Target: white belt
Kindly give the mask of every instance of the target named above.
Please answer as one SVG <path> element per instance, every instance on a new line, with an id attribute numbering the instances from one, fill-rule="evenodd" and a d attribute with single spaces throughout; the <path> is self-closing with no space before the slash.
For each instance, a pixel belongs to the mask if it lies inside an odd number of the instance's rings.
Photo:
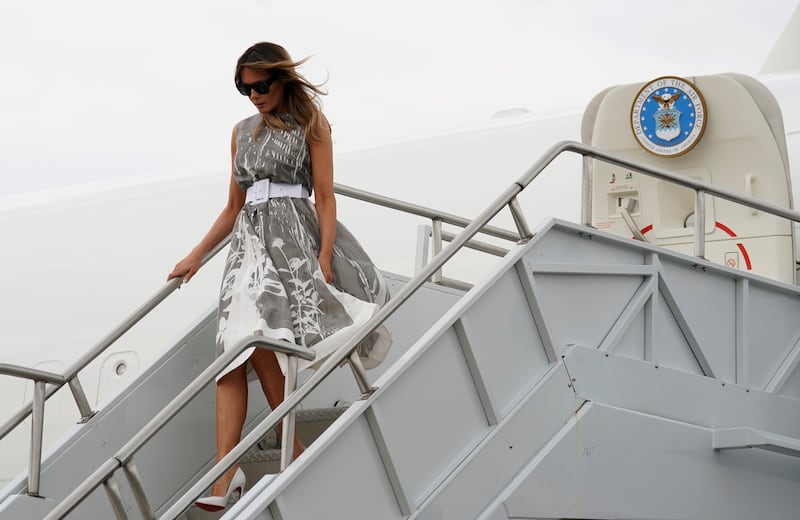
<path id="1" fill-rule="evenodd" d="M 309 198 L 308 190 L 301 184 L 287 184 L 271 182 L 269 179 L 263 179 L 256 182 L 246 190 L 246 203 L 260 203 L 272 198 L 282 197 L 301 198 Z"/>

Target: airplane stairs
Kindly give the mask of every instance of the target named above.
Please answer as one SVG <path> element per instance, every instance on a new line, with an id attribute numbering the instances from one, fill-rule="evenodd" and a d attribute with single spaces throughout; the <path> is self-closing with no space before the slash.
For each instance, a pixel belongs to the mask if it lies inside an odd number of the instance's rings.
<path id="1" fill-rule="evenodd" d="M 495 272 L 452 307 L 376 384 L 380 388 L 368 398 L 355 403 L 285 473 L 259 482 L 222 518 L 291 520 L 318 518 L 401 519 L 548 519 L 553 518 L 710 519 L 797 518 L 800 510 L 800 374 L 796 369 L 800 356 L 800 289 L 585 227 L 552 220 L 542 225 L 533 238 L 509 252 Z"/>
<path id="2" fill-rule="evenodd" d="M 331 412 L 329 398 L 341 387 L 327 380 L 308 397 L 307 409 L 325 408 L 338 418 L 317 428 L 315 441 L 283 472 L 252 481 L 241 501 L 214 516 L 181 507 L 181 494 L 211 466 L 213 430 L 212 390 L 200 395 L 137 459 L 137 466 L 159 518 L 416 520 L 461 519 L 797 519 L 800 501 L 800 288 L 558 219 L 540 223 L 532 239 L 514 246 L 485 279 L 463 294 L 428 284 L 388 321 L 398 347 L 374 383 L 378 390 Z M 122 398 L 93 429 L 74 435 L 46 459 L 41 483 L 45 500 L 13 494 L 0 504 L 0 518 L 27 518 L 37 500 L 42 511 L 49 510 L 113 449 L 119 433 L 129 427 Z M 185 376 L 209 361 L 179 348 L 173 356 L 188 356 L 162 374 L 160 385 L 183 386 Z M 66 518 L 113 518 L 102 489 L 97 489 Z M 140 381 L 137 405 L 144 407 L 157 382 Z M 135 503 L 123 489 L 132 517 L 138 517 Z M 195 335 L 210 334 L 208 324 L 196 328 Z M 347 368 L 333 373 L 346 382 Z M 261 417 L 258 403 L 250 415 Z"/>

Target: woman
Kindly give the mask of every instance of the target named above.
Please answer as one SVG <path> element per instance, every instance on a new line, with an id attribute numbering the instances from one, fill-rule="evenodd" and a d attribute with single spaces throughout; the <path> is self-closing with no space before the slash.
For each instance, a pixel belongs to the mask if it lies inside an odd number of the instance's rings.
<path id="1" fill-rule="evenodd" d="M 314 367 L 344 342 L 389 298 L 384 280 L 355 239 L 337 220 L 333 184 L 333 158 L 330 126 L 319 107 L 320 88 L 307 80 L 295 70 L 306 60 L 294 62 L 281 46 L 263 41 L 247 49 L 237 62 L 234 81 L 239 92 L 248 97 L 259 112 L 235 125 L 231 141 L 232 171 L 227 204 L 200 243 L 168 274 L 168 280 L 179 276 L 187 283 L 199 269 L 201 258 L 233 231 L 220 293 L 217 342 L 218 354 L 233 346 L 242 337 L 259 334 L 314 349 L 318 355 L 312 363 L 300 361 L 300 369 Z M 283 401 L 285 355 L 251 347 L 229 365 L 216 381 L 217 460 L 223 458 L 239 441 L 246 414 L 248 368 L 254 371 L 272 409 Z M 198 500 L 197 506 L 214 512 L 224 508 L 233 494 L 244 489 L 244 473 L 235 465 L 214 484 L 209 497 Z M 382 360 L 392 340 L 382 327 L 357 348 L 365 368 L 371 368 Z M 294 454 L 299 455 L 304 448 L 295 437 Z M 308 200 L 313 193 L 314 205 Z"/>

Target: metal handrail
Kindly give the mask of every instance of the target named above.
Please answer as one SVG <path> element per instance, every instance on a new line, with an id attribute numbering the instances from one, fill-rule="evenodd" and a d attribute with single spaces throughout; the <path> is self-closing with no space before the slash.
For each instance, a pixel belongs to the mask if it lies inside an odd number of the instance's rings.
<path id="1" fill-rule="evenodd" d="M 41 469 L 41 455 L 43 443 L 44 408 L 47 399 L 68 383 L 81 416 L 79 423 L 86 423 L 96 412 L 92 410 L 78 377 L 79 373 L 172 293 L 182 285 L 182 279 L 178 278 L 169 282 L 137 309 L 133 313 L 70 366 L 64 375 L 12 364 L 0 364 L 0 375 L 7 375 L 31 380 L 34 384 L 33 398 L 0 427 L 0 441 L 24 421 L 28 416 L 32 416 L 31 437 L 27 484 L 27 494 L 38 497 Z M 201 266 L 208 262 L 214 256 L 231 240 L 229 236 L 208 253 L 201 262 Z M 47 388 L 46 383 L 52 384 Z"/>
<path id="2" fill-rule="evenodd" d="M 441 249 L 446 232 L 441 228 L 444 223 L 465 228 L 470 224 L 471 220 L 403 201 L 393 199 L 350 187 L 334 184 L 334 189 L 336 193 L 355 199 L 427 218 L 431 220 L 432 240 L 432 253 L 434 257 Z M 486 225 L 482 228 L 480 232 L 494 237 L 512 241 L 520 239 L 516 233 L 500 228 Z M 455 280 L 444 278 L 441 269 L 434 272 L 429 281 L 434 283 L 463 289 L 469 285 Z M 515 222 L 519 228 L 518 214 L 519 206 L 510 206 Z M 480 247 L 472 247 L 468 242 L 467 247 L 484 251 Z"/>
<path id="3" fill-rule="evenodd" d="M 0 375 L 6 375 L 31 380 L 34 384 L 32 407 L 31 438 L 29 460 L 27 494 L 38 497 L 41 472 L 41 459 L 46 383 L 62 385 L 66 382 L 65 378 L 60 374 L 8 364 L 0 364 Z M 77 404 L 81 407 L 81 396 L 85 402 L 85 396 L 80 388 L 81 395 L 74 393 Z"/>
<path id="4" fill-rule="evenodd" d="M 0 375 L 9 375 L 9 376 L 59 385 L 63 385 L 67 382 L 65 376 L 56 373 L 10 364 L 0 363 Z"/>
<path id="5" fill-rule="evenodd" d="M 464 244 L 464 247 L 477 251 L 499 257 L 505 256 L 509 251 L 509 249 L 500 247 L 493 244 L 488 243 L 475 240 L 471 240 Z M 445 231 L 442 231 L 441 236 L 442 240 L 449 242 L 453 240 L 457 235 L 453 233 Z"/>
<path id="6" fill-rule="evenodd" d="M 121 323 L 116 327 L 71 365 L 67 369 L 62 381 L 57 383 L 53 381 L 54 386 L 47 389 L 45 399 L 49 398 L 66 383 L 76 379 L 79 372 L 85 368 L 117 340 L 135 325 L 173 292 L 182 285 L 182 278 L 177 278 L 168 282 L 158 291 Z M 32 410 L 32 402 L 25 405 L 0 428 L 0 440 L 28 417 Z M 227 237 L 208 253 L 201 262 L 201 266 L 204 265 L 229 243 L 231 237 Z M 33 369 L 25 367 L 14 366 L 16 370 L 28 371 Z M 86 421 L 91 415 L 87 416 L 82 409 L 82 422 Z M 8 367 L 13 365 L 4 365 Z"/>
<path id="7" fill-rule="evenodd" d="M 631 160 L 623 156 L 603 151 L 584 144 L 571 141 L 564 141 L 554 146 L 544 158 L 550 157 L 547 164 L 555 158 L 550 156 L 553 151 L 561 152 L 569 151 L 581 154 L 585 159 L 589 157 L 638 172 L 660 180 L 665 180 L 683 187 L 691 189 L 695 192 L 694 256 L 704 259 L 705 241 L 705 194 L 707 194 L 796 222 L 800 222 L 800 212 L 756 199 L 750 196 L 742 195 L 730 190 L 675 173 L 666 169 Z M 582 224 L 591 226 L 591 194 L 583 190 L 582 213 Z M 584 159 L 584 183 L 590 178 L 591 165 Z M 524 183 L 527 173 L 520 181 Z"/>
<path id="8" fill-rule="evenodd" d="M 407 202 L 394 199 L 340 184 L 334 182 L 334 191 L 339 194 L 368 203 L 434 220 L 464 228 L 470 225 L 472 220 Z M 516 233 L 494 226 L 484 225 L 479 232 L 506 240 L 515 241 L 519 239 Z"/>

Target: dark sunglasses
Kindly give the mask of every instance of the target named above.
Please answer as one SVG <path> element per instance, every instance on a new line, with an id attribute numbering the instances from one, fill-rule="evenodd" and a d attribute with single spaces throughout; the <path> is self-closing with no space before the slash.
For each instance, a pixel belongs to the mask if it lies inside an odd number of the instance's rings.
<path id="1" fill-rule="evenodd" d="M 253 83 L 247 84 L 239 82 L 236 83 L 236 87 L 239 92 L 243 95 L 249 97 L 251 94 L 251 90 L 255 90 L 259 94 L 264 95 L 269 93 L 270 87 L 277 79 L 277 77 L 272 77 L 272 78 L 265 80 Z"/>

